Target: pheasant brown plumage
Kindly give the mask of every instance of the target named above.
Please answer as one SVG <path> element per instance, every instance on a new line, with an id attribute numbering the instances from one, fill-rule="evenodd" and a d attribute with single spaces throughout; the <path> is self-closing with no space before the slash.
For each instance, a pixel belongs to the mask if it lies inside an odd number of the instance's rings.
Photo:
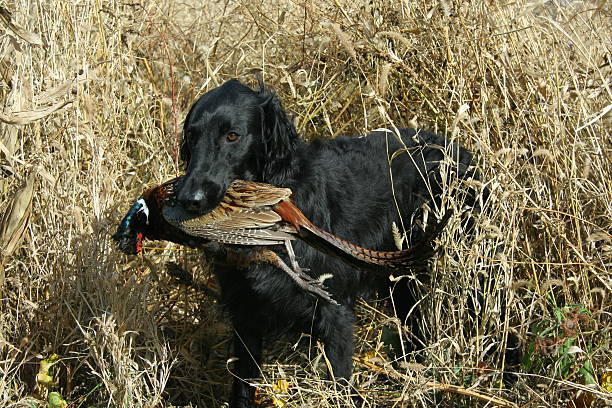
<path id="1" fill-rule="evenodd" d="M 396 251 L 380 251 L 367 249 L 340 238 L 316 226 L 290 201 L 291 189 L 275 187 L 268 184 L 239 180 L 235 180 L 229 187 L 224 198 L 218 206 L 210 212 L 199 216 L 194 216 L 177 206 L 165 205 L 161 211 L 166 221 L 186 234 L 228 244 L 251 245 L 268 245 L 285 244 L 297 238 L 325 253 L 336 256 L 357 267 L 368 269 L 380 267 L 391 269 L 401 269 L 429 259 L 433 253 L 432 241 L 441 231 L 450 217 L 449 211 L 439 223 L 430 224 L 422 241 L 409 249 Z"/>

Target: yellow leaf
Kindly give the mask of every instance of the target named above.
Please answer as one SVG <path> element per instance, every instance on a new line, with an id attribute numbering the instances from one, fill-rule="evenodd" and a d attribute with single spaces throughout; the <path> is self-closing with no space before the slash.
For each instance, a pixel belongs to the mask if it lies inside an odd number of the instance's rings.
<path id="1" fill-rule="evenodd" d="M 601 374 L 601 379 L 600 383 L 602 388 L 611 393 L 612 393 L 612 370 L 608 370 Z"/>
<path id="2" fill-rule="evenodd" d="M 286 401 L 281 398 L 282 395 L 287 395 L 289 390 L 289 382 L 281 378 L 272 388 L 273 393 L 272 398 L 272 402 L 275 407 L 282 408 L 286 405 Z"/>
<path id="3" fill-rule="evenodd" d="M 57 354 L 53 354 L 47 358 L 41 361 L 39 371 L 36 377 L 37 383 L 45 387 L 49 388 L 56 387 L 59 383 L 53 378 L 53 374 L 51 368 L 59 361 L 59 357 Z"/>
<path id="4" fill-rule="evenodd" d="M 362 354 L 361 357 L 364 361 L 368 361 L 377 357 L 377 354 L 375 350 L 371 350 Z"/>
<path id="5" fill-rule="evenodd" d="M 290 386 L 289 382 L 283 379 L 277 381 L 277 384 L 273 386 L 273 388 L 274 392 L 278 393 L 287 394 L 289 390 L 289 386 Z"/>
<path id="6" fill-rule="evenodd" d="M 279 397 L 275 394 L 273 394 L 272 397 L 272 402 L 274 407 L 282 408 L 284 407 L 286 403 L 283 399 Z"/>

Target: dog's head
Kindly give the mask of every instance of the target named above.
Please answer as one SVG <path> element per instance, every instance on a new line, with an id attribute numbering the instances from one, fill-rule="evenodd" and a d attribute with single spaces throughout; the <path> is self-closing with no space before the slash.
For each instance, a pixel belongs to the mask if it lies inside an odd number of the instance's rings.
<path id="1" fill-rule="evenodd" d="M 235 179 L 262 181 L 268 181 L 266 175 L 270 173 L 277 162 L 287 162 L 293 151 L 298 139 L 294 126 L 287 117 L 277 96 L 262 86 L 259 91 L 255 91 L 233 79 L 203 95 L 192 107 L 185 120 L 183 140 L 180 155 L 186 167 L 186 175 L 177 187 L 177 200 L 184 208 L 197 213 L 205 213 L 216 207 L 225 195 L 228 185 Z"/>

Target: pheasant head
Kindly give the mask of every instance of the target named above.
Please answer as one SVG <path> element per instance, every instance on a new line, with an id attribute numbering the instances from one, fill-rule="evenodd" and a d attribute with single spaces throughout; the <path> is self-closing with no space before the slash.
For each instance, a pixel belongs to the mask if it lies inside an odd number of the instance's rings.
<path id="1" fill-rule="evenodd" d="M 193 243 L 194 238 L 190 237 L 180 230 L 167 223 L 161 214 L 161 209 L 171 201 L 174 194 L 174 187 L 179 178 L 175 178 L 164 183 L 158 186 L 147 189 L 134 203 L 130 208 L 118 227 L 117 231 L 112 237 L 118 244 L 120 250 L 127 254 L 135 254 L 141 252 L 142 248 L 142 242 L 144 238 L 167 240 L 178 243 Z"/>

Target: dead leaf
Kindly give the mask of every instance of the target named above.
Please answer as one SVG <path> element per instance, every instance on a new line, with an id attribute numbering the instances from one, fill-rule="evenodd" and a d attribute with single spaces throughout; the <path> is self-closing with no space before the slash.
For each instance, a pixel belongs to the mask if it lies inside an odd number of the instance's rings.
<path id="1" fill-rule="evenodd" d="M 33 45 L 42 46 L 43 43 L 39 35 L 30 32 L 22 28 L 15 25 L 11 22 L 11 15 L 9 11 L 4 8 L 0 8 L 0 22 L 5 26 L 16 36 L 20 38 L 24 41 L 28 43 Z"/>
<path id="2" fill-rule="evenodd" d="M 13 127 L 4 126 L 4 129 L 0 129 L 5 131 L 0 137 L 0 151 L 7 159 L 11 159 L 18 148 L 18 140 L 16 136 L 17 132 L 13 132 L 10 130 L 17 130 Z"/>
<path id="3" fill-rule="evenodd" d="M 12 113 L 0 112 L 0 121 L 10 124 L 18 125 L 22 125 L 30 123 L 45 117 L 71 103 L 73 101 L 62 101 L 64 102 L 59 102 L 51 106 L 38 108 L 29 111 L 13 112 Z"/>
<path id="4" fill-rule="evenodd" d="M 70 79 L 52 88 L 41 93 L 33 98 L 34 102 L 38 105 L 42 105 L 54 102 L 57 99 L 64 96 L 70 91 L 72 87 L 76 80 Z"/>
<path id="5" fill-rule="evenodd" d="M 591 234 L 586 238 L 587 242 L 610 241 L 612 241 L 612 235 L 609 234 L 603 231 L 599 231 Z"/>
<path id="6" fill-rule="evenodd" d="M 0 245 L 2 257 L 7 257 L 12 255 L 21 242 L 30 216 L 35 183 L 36 172 L 34 170 L 28 178 L 24 187 L 17 191 L 9 203 L 0 221 Z"/>
<path id="7" fill-rule="evenodd" d="M 18 133 L 18 129 L 14 126 L 5 125 L 0 122 L 0 158 L 2 158 L 6 161 L 5 165 L 9 166 L 13 165 L 15 160 L 20 161 L 13 156 L 17 153 L 20 147 L 20 139 Z M 9 169 L 9 172 L 13 172 L 13 169 Z"/>
<path id="8" fill-rule="evenodd" d="M 567 408 L 592 408 L 594 401 L 594 394 L 580 390 L 568 401 Z"/>
<path id="9" fill-rule="evenodd" d="M 579 347 L 577 346 L 572 346 L 565 352 L 568 354 L 573 354 L 584 353 L 586 352 Z"/>
<path id="10" fill-rule="evenodd" d="M 91 69 L 87 71 L 80 71 L 78 75 L 73 79 L 69 79 L 37 95 L 33 98 L 33 102 L 37 105 L 41 105 L 53 103 L 59 98 L 63 97 L 79 85 L 89 81 L 98 79 L 97 73 L 98 69 Z"/>

